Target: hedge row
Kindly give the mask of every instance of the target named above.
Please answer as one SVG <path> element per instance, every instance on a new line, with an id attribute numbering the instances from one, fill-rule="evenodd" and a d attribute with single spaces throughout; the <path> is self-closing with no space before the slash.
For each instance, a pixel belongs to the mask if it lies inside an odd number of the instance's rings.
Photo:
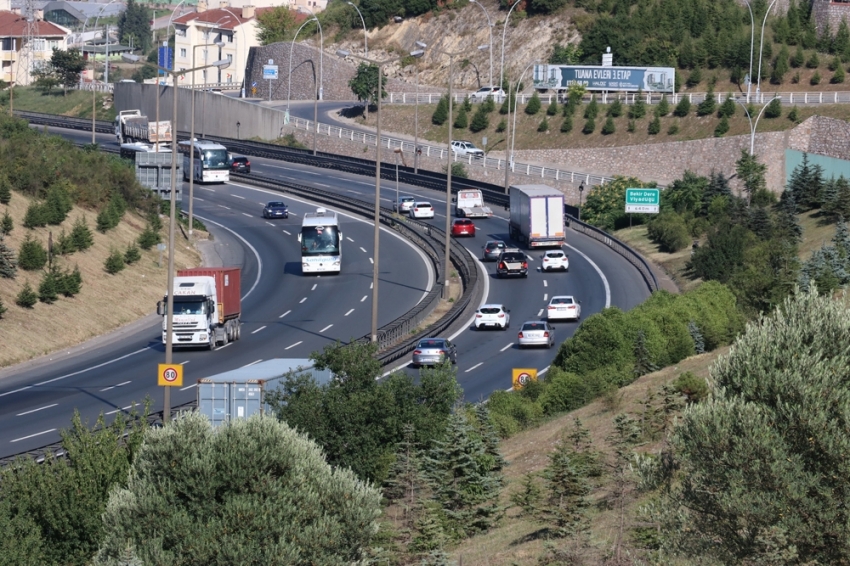
<path id="1" fill-rule="evenodd" d="M 730 343 L 743 329 L 744 319 L 737 308 L 734 294 L 725 286 L 716 282 L 705 282 L 693 291 L 678 296 L 664 291 L 657 291 L 644 303 L 628 312 L 612 307 L 593 315 L 584 321 L 573 336 L 562 344 L 545 380 L 519 392 L 495 392 L 488 401 L 488 406 L 501 435 L 506 436 L 535 424 L 543 417 L 579 408 L 611 389 L 626 386 L 644 373 L 643 368 L 669 366 L 701 351 L 708 351 Z"/>

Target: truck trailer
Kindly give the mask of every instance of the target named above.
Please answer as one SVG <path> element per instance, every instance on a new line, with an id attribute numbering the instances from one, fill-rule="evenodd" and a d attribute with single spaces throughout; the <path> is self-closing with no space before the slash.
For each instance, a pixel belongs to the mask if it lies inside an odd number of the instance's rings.
<path id="1" fill-rule="evenodd" d="M 543 247 L 559 247 L 565 244 L 564 197 L 560 190 L 544 185 L 517 185 L 510 187 L 510 214 L 509 231 L 511 238 L 524 243 L 530 248 Z"/>
<path id="2" fill-rule="evenodd" d="M 241 269 L 237 267 L 227 267 L 215 268 L 199 267 L 177 271 L 173 286 L 173 330 L 172 343 L 173 347 L 184 346 L 201 346 L 212 349 L 219 344 L 223 345 L 240 338 L 241 297 L 240 290 Z M 167 295 L 157 306 L 157 313 L 163 316 L 162 331 L 163 344 L 167 343 Z"/>
<path id="3" fill-rule="evenodd" d="M 455 215 L 462 218 L 490 218 L 493 214 L 492 210 L 484 204 L 483 194 L 481 190 L 475 189 L 465 189 L 457 191 Z"/>
<path id="4" fill-rule="evenodd" d="M 114 121 L 115 133 L 119 144 L 142 142 L 156 144 L 170 143 L 172 139 L 171 125 L 170 121 L 151 122 L 139 109 L 125 110 L 119 112 Z"/>

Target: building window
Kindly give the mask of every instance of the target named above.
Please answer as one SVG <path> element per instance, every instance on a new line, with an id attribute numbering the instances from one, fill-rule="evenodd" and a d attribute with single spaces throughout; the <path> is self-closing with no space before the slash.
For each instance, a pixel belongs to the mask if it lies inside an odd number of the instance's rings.
<path id="1" fill-rule="evenodd" d="M 33 43 L 32 50 L 38 52 L 42 52 L 46 51 L 46 40 L 42 39 L 33 39 Z"/>
<path id="2" fill-rule="evenodd" d="M 185 58 L 187 56 L 187 52 L 186 48 L 181 48 L 180 51 L 180 56 L 181 58 Z"/>
<path id="3" fill-rule="evenodd" d="M 5 51 L 11 51 L 13 48 L 13 39 L 11 38 L 2 38 L 2 50 Z"/>
<path id="4" fill-rule="evenodd" d="M 233 34 L 231 34 L 225 37 L 227 37 L 227 43 L 233 43 Z"/>

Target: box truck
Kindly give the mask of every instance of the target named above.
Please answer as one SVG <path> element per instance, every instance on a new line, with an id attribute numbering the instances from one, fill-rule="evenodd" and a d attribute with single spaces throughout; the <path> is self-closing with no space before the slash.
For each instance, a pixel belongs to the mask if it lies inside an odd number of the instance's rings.
<path id="1" fill-rule="evenodd" d="M 464 189 L 458 191 L 456 197 L 456 208 L 455 213 L 457 217 L 464 218 L 487 218 L 493 215 L 492 210 L 484 204 L 483 194 L 481 190 L 473 189 Z"/>
<path id="2" fill-rule="evenodd" d="M 240 268 L 236 267 L 206 268 L 200 267 L 178 271 L 173 284 L 173 329 L 172 343 L 173 347 L 186 346 L 203 346 L 209 349 L 221 344 L 240 339 L 241 296 L 240 291 Z M 163 344 L 167 342 L 167 295 L 157 306 L 157 313 L 163 316 L 162 331 Z"/>
<path id="3" fill-rule="evenodd" d="M 139 110 L 134 110 L 124 110 L 119 112 L 114 121 L 115 133 L 119 144 L 142 142 L 156 144 L 170 143 L 172 140 L 171 121 L 150 122 L 147 117 Z"/>
<path id="4" fill-rule="evenodd" d="M 518 185 L 510 187 L 510 212 L 509 233 L 513 239 L 526 244 L 529 248 L 542 247 L 559 247 L 565 244 L 564 197 L 559 190 L 545 185 Z"/>

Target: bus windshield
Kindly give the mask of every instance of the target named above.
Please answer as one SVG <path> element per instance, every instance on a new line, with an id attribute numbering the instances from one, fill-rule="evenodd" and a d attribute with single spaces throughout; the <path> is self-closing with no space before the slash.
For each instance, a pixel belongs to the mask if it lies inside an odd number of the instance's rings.
<path id="1" fill-rule="evenodd" d="M 338 229 L 334 226 L 326 226 L 322 227 L 310 226 L 302 227 L 301 237 L 302 249 L 302 256 L 329 255 L 340 255 L 339 234 Z"/>
<path id="2" fill-rule="evenodd" d="M 228 155 L 226 149 L 215 149 L 211 150 L 203 150 L 202 155 L 203 167 L 207 169 L 228 169 Z"/>

